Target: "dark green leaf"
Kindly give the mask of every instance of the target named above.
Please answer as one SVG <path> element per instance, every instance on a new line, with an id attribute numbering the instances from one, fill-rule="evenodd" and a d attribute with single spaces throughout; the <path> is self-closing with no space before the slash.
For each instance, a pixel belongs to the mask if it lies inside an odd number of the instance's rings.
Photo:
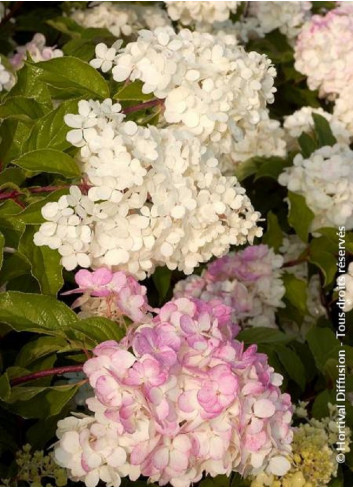
<path id="1" fill-rule="evenodd" d="M 286 343 L 290 342 L 293 338 L 278 330 L 270 328 L 260 327 L 248 329 L 240 332 L 237 337 L 237 340 L 243 341 L 247 344 L 253 344 L 282 343 Z"/>
<path id="2" fill-rule="evenodd" d="M 48 61 L 42 62 L 36 64 L 37 69 L 42 72 L 41 79 L 56 88 L 76 91 L 78 96 L 87 94 L 92 97 L 105 98 L 109 98 L 109 86 L 101 74 L 87 63 L 78 58 L 66 56 L 61 58 L 54 58 Z"/>
<path id="3" fill-rule="evenodd" d="M 319 147 L 328 146 L 332 146 L 337 143 L 337 141 L 333 134 L 329 123 L 326 118 L 319 114 L 313 113 L 312 117 L 313 117 L 315 127 L 315 131 L 317 136 Z"/>
<path id="4" fill-rule="evenodd" d="M 273 248 L 277 253 L 282 244 L 284 234 L 278 222 L 278 218 L 274 213 L 270 211 L 267 215 L 267 228 L 266 232 L 263 237 L 263 243 L 267 244 L 268 246 Z"/>
<path id="5" fill-rule="evenodd" d="M 315 216 L 311 209 L 307 205 L 304 197 L 298 194 L 288 191 L 289 204 L 289 212 L 288 219 L 289 223 L 293 228 L 301 239 L 306 243 L 308 239 L 309 228 Z"/>
<path id="6" fill-rule="evenodd" d="M 13 96 L 15 97 L 6 98 L 4 102 L 0 106 L 0 119 L 13 118 L 26 121 L 39 118 L 39 117 L 43 116 L 45 112 L 42 104 L 41 104 L 33 98 L 26 97 L 22 96 Z"/>
<path id="7" fill-rule="evenodd" d="M 306 372 L 303 364 L 300 358 L 291 348 L 280 345 L 276 346 L 276 352 L 279 359 L 288 374 L 290 378 L 294 380 L 303 392 L 306 384 Z"/>
<path id="8" fill-rule="evenodd" d="M 158 267 L 155 271 L 152 277 L 152 279 L 156 288 L 158 292 L 160 301 L 162 302 L 166 297 L 168 293 L 170 286 L 172 271 L 170 270 L 166 267 Z"/>
<path id="9" fill-rule="evenodd" d="M 30 151 L 38 149 L 49 148 L 63 151 L 72 145 L 66 141 L 66 135 L 69 129 L 64 122 L 64 116 L 69 113 L 77 113 L 78 102 L 76 98 L 75 100 L 64 101 L 61 105 L 40 119 L 36 121 L 31 131 L 31 133 L 25 148 L 26 151 Z"/>
<path id="10" fill-rule="evenodd" d="M 44 198 L 40 199 L 37 201 L 31 204 L 25 209 L 17 216 L 19 220 L 26 224 L 34 224 L 32 225 L 44 223 L 45 219 L 42 217 L 41 210 L 44 205 L 49 202 L 56 202 L 63 195 L 68 194 L 68 189 L 64 188 L 52 192 Z"/>
<path id="11" fill-rule="evenodd" d="M 36 230 L 33 226 L 27 226 L 25 231 L 20 240 L 18 251 L 27 259 L 31 267 L 31 272 L 38 282 L 42 293 L 49 295 L 56 295 L 63 285 L 62 268 L 60 261 L 61 258 L 57 250 L 53 250 L 46 246 L 37 246 L 34 244 L 33 237 Z"/>
<path id="12" fill-rule="evenodd" d="M 67 347 L 67 342 L 63 339 L 56 337 L 44 336 L 36 339 L 25 344 L 18 355 L 16 359 L 16 364 L 24 368 L 30 368 L 31 364 L 36 361 L 40 358 L 44 356 L 50 355 L 52 353 L 57 352 Z"/>
<path id="13" fill-rule="evenodd" d="M 119 90 L 113 97 L 115 100 L 124 101 L 146 101 L 154 98 L 154 95 L 152 93 L 146 94 L 142 93 L 142 89 L 143 83 L 138 80 L 122 86 Z"/>
<path id="14" fill-rule="evenodd" d="M 74 322 L 74 324 L 68 324 L 65 329 L 65 335 L 74 342 L 82 342 L 86 348 L 91 348 L 104 341 L 111 340 L 120 341 L 123 337 L 125 333 L 123 329 L 115 322 L 103 317 L 92 317 L 90 318 L 84 319 Z"/>
<path id="15" fill-rule="evenodd" d="M 18 292 L 4 292 L 0 294 L 0 321 L 10 325 L 15 331 L 29 331 L 49 334 L 63 336 L 62 330 L 69 325 L 77 321 L 77 317 L 73 311 L 63 303 L 50 296 Z"/>
<path id="16" fill-rule="evenodd" d="M 279 157 L 272 157 L 270 158 L 263 158 L 263 161 L 260 166 L 256 173 L 255 181 L 260 178 L 267 177 L 277 180 L 279 175 L 282 173 L 285 168 L 291 165 L 291 162 Z"/>
<path id="17" fill-rule="evenodd" d="M 5 239 L 2 233 L 0 231 L 0 269 L 1 269 L 3 261 L 3 252 L 5 241 Z"/>
<path id="18" fill-rule="evenodd" d="M 337 359 L 338 350 L 340 349 L 340 343 L 337 339 L 333 331 L 327 328 L 320 328 L 312 327 L 309 331 L 306 337 L 311 351 L 315 360 L 318 370 L 321 371 L 323 370 L 327 361 L 331 358 Z"/>
<path id="19" fill-rule="evenodd" d="M 299 136 L 298 141 L 299 145 L 301 149 L 301 152 L 304 158 L 309 158 L 313 152 L 317 150 L 318 146 L 316 142 L 310 135 L 306 133 L 303 133 Z"/>
<path id="20" fill-rule="evenodd" d="M 13 162 L 16 165 L 22 168 L 35 172 L 44 172 L 60 174 L 68 178 L 80 177 L 81 173 L 74 159 L 67 154 L 55 149 L 38 149 L 24 154 Z"/>
<path id="21" fill-rule="evenodd" d="M 285 297 L 291 302 L 293 306 L 297 307 L 304 315 L 307 311 L 307 285 L 306 281 L 298 278 L 294 275 L 289 273 L 284 273 L 282 278 L 286 291 Z"/>

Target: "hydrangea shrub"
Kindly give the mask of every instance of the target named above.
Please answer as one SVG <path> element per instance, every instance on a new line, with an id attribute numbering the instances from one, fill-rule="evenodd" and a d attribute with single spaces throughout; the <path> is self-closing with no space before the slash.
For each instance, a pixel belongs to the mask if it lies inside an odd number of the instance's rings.
<path id="1" fill-rule="evenodd" d="M 42 8 L 38 2 L 0 2 L 0 480 L 2 486 L 191 486 L 316 487 L 352 485 L 353 365 L 353 180 L 352 41 L 353 9 L 349 2 L 187 2 L 52 2 Z M 338 420 L 343 408 L 336 405 L 336 382 L 340 377 L 338 354 L 345 351 L 345 441 L 341 446 Z"/>

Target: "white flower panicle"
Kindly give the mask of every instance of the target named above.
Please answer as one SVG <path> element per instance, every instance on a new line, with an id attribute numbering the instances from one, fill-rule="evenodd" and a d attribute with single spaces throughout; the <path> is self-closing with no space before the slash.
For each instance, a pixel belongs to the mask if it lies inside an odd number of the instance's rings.
<path id="1" fill-rule="evenodd" d="M 212 24 L 216 22 L 222 22 L 228 20 L 231 14 L 236 12 L 237 8 L 241 2 L 237 1 L 166 1 L 166 7 L 170 18 L 174 21 L 179 21 L 182 25 L 187 26 L 197 23 Z"/>
<path id="2" fill-rule="evenodd" d="M 273 102 L 275 89 L 273 86 L 275 70 L 266 56 L 255 52 L 246 53 L 244 48 L 228 44 L 223 38 L 184 29 L 177 34 L 170 28 L 160 28 L 153 31 L 141 31 L 137 40 L 124 47 L 114 60 L 115 65 L 112 71 L 114 79 L 119 82 L 141 80 L 143 84 L 143 93 L 153 93 L 157 98 L 165 99 L 164 121 L 168 124 L 188 130 L 210 146 L 217 155 L 236 152 L 237 145 L 246 139 L 248 132 L 252 133 L 260 122 L 268 118 L 265 104 Z"/>
<path id="3" fill-rule="evenodd" d="M 353 84 L 350 84 L 340 92 L 339 97 L 336 99 L 335 104 L 333 111 L 334 117 L 338 119 L 346 128 L 349 133 L 350 137 L 353 138 Z"/>
<path id="4" fill-rule="evenodd" d="M 79 102 L 79 115 L 65 115 L 66 124 L 73 128 L 66 137 L 74 145 L 81 148 L 81 162 L 83 174 L 90 188 L 87 195 L 83 195 L 78 187 L 72 186 L 69 194 L 61 197 L 59 201 L 46 204 L 41 211 L 46 221 L 35 236 L 35 244 L 47 245 L 61 253 L 63 266 L 70 270 L 78 266 L 95 268 L 103 266 L 126 271 L 140 279 L 153 272 L 156 266 L 166 265 L 171 269 L 178 269 L 190 274 L 197 265 L 227 252 L 230 246 L 243 244 L 262 234 L 256 223 L 260 216 L 253 208 L 244 190 L 234 177 L 225 177 L 220 172 L 217 160 L 198 140 L 188 133 L 168 128 L 162 129 L 141 127 L 132 121 L 125 121 L 119 105 L 107 100 L 102 103 L 83 101 Z"/>
<path id="5" fill-rule="evenodd" d="M 287 143 L 287 150 L 294 150 L 299 149 L 297 139 L 303 132 L 308 133 L 313 133 L 314 129 L 314 125 L 313 114 L 317 114 L 325 118 L 329 122 L 332 133 L 335 137 L 338 143 L 349 144 L 350 140 L 350 134 L 344 122 L 341 122 L 336 114 L 333 115 L 325 111 L 321 108 L 315 108 L 308 106 L 301 108 L 290 115 L 285 117 L 283 126 L 285 131 L 285 139 Z"/>
<path id="6" fill-rule="evenodd" d="M 137 35 L 138 30 L 145 28 L 153 29 L 171 24 L 166 12 L 158 6 L 144 5 L 140 5 L 130 2 L 126 5 L 121 2 L 107 2 L 103 1 L 87 9 L 79 9 L 74 11 L 71 15 L 72 19 L 82 26 L 88 28 L 106 28 L 116 37 Z"/>
<path id="7" fill-rule="evenodd" d="M 311 10 L 312 2 L 308 1 L 256 1 L 249 3 L 249 11 L 245 20 L 244 18 L 244 29 L 248 28 L 250 32 L 252 31 L 260 37 L 264 37 L 264 35 L 278 28 L 282 34 L 286 35 L 291 42 L 298 34 L 305 21 L 309 19 L 311 15 Z M 256 23 L 252 20 L 256 18 Z"/>
<path id="8" fill-rule="evenodd" d="M 279 177 L 279 183 L 287 187 L 291 191 L 304 196 L 307 204 L 315 215 L 311 227 L 312 231 L 325 226 L 346 226 L 347 230 L 353 229 L 353 152 L 348 145 L 336 144 L 332 146 L 325 146 L 313 152 L 309 158 L 305 158 L 300 154 L 295 155 L 293 166 L 287 168 Z"/>
<path id="9" fill-rule="evenodd" d="M 295 49 L 295 69 L 308 77 L 307 83 L 311 90 L 319 89 L 319 96 L 334 98 L 341 93 L 344 88 L 353 82 L 353 5 L 344 5 L 331 11 L 324 16 L 315 15 L 304 26 L 298 37 Z"/>

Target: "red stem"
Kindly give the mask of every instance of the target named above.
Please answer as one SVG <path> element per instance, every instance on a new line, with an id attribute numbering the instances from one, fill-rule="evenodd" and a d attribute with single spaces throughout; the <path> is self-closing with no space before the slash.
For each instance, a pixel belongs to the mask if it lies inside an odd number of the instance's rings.
<path id="1" fill-rule="evenodd" d="M 125 108 L 122 112 L 126 114 L 127 114 L 148 108 L 156 106 L 161 105 L 164 103 L 164 99 L 152 99 L 154 100 L 147 101 L 137 105 Z"/>
<path id="2" fill-rule="evenodd" d="M 12 387 L 13 386 L 32 381 L 45 377 L 53 375 L 58 375 L 66 373 L 77 372 L 81 372 L 83 369 L 83 365 L 71 365 L 73 366 L 59 367 L 50 369 L 37 372 L 20 377 L 12 379 L 10 383 Z"/>
<path id="3" fill-rule="evenodd" d="M 48 193 L 67 188 L 68 188 L 72 185 L 63 185 L 61 186 L 51 186 L 37 187 L 27 188 L 27 190 L 33 194 L 42 193 Z M 0 200 L 15 199 L 20 196 L 24 194 L 24 192 L 14 190 L 11 191 L 0 193 Z M 88 191 L 91 186 L 85 183 L 81 184 L 77 185 L 82 191 Z M 20 203 L 16 201 L 18 203 L 21 205 Z"/>

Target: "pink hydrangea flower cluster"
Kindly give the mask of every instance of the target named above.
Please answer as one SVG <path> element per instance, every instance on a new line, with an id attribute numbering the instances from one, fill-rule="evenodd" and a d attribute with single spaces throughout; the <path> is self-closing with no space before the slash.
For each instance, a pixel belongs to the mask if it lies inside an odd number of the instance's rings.
<path id="1" fill-rule="evenodd" d="M 281 278 L 282 272 L 283 257 L 275 254 L 273 250 L 266 245 L 248 246 L 248 247 L 237 253 L 231 253 L 209 264 L 202 276 L 191 275 L 177 284 L 174 290 L 174 297 L 188 297 L 199 298 L 206 301 L 217 299 L 232 308 L 233 320 L 243 327 L 250 326 L 276 328 L 275 313 L 277 308 L 285 306 L 282 300 L 286 289 Z"/>
<path id="2" fill-rule="evenodd" d="M 319 89 L 319 96 L 334 98 L 353 82 L 353 7 L 351 2 L 340 2 L 340 6 L 330 11 L 325 16 L 314 15 L 303 27 L 297 39 L 295 50 L 295 69 L 308 77 L 307 83 L 311 90 Z"/>
<path id="3" fill-rule="evenodd" d="M 17 46 L 15 54 L 10 58 L 10 62 L 15 69 L 18 70 L 23 66 L 24 62 L 27 58 L 28 53 L 34 62 L 46 61 L 55 58 L 63 56 L 63 51 L 54 47 L 46 46 L 46 39 L 44 35 L 40 33 L 36 33 L 31 41 L 26 44 L 22 46 Z"/>
<path id="4" fill-rule="evenodd" d="M 204 473 L 214 476 L 236 471 L 245 476 L 263 471 L 282 476 L 289 468 L 288 456 L 292 437 L 291 421 L 292 411 L 290 396 L 279 391 L 283 378 L 268 365 L 266 355 L 258 353 L 255 344 L 247 348 L 233 337 L 238 329 L 230 320 L 230 309 L 216 301 L 207 303 L 198 300 L 176 299 L 163 306 L 152 322 L 139 326 L 123 342 L 107 341 L 97 346 L 94 351 L 95 357 L 85 362 L 84 369 L 96 396 L 86 401 L 94 416 L 79 419 L 71 417 L 59 422 L 55 456 L 58 463 L 68 469 L 71 478 L 82 480 L 88 485 L 96 485 L 101 478 L 109 485 L 119 485 L 121 477 L 128 476 L 135 481 L 141 474 L 162 485 L 187 486 L 200 480 Z"/>
<path id="5" fill-rule="evenodd" d="M 148 320 L 148 311 L 152 309 L 147 304 L 146 288 L 142 286 L 132 277 L 121 271 L 113 272 L 106 268 L 102 267 L 92 272 L 83 268 L 77 272 L 74 278 L 79 287 L 64 294 L 79 293 L 83 294 L 72 305 L 73 308 L 80 307 L 79 317 L 101 316 L 109 318 L 119 322 L 124 322 L 124 316 L 130 318 L 132 321 L 141 323 Z"/>

